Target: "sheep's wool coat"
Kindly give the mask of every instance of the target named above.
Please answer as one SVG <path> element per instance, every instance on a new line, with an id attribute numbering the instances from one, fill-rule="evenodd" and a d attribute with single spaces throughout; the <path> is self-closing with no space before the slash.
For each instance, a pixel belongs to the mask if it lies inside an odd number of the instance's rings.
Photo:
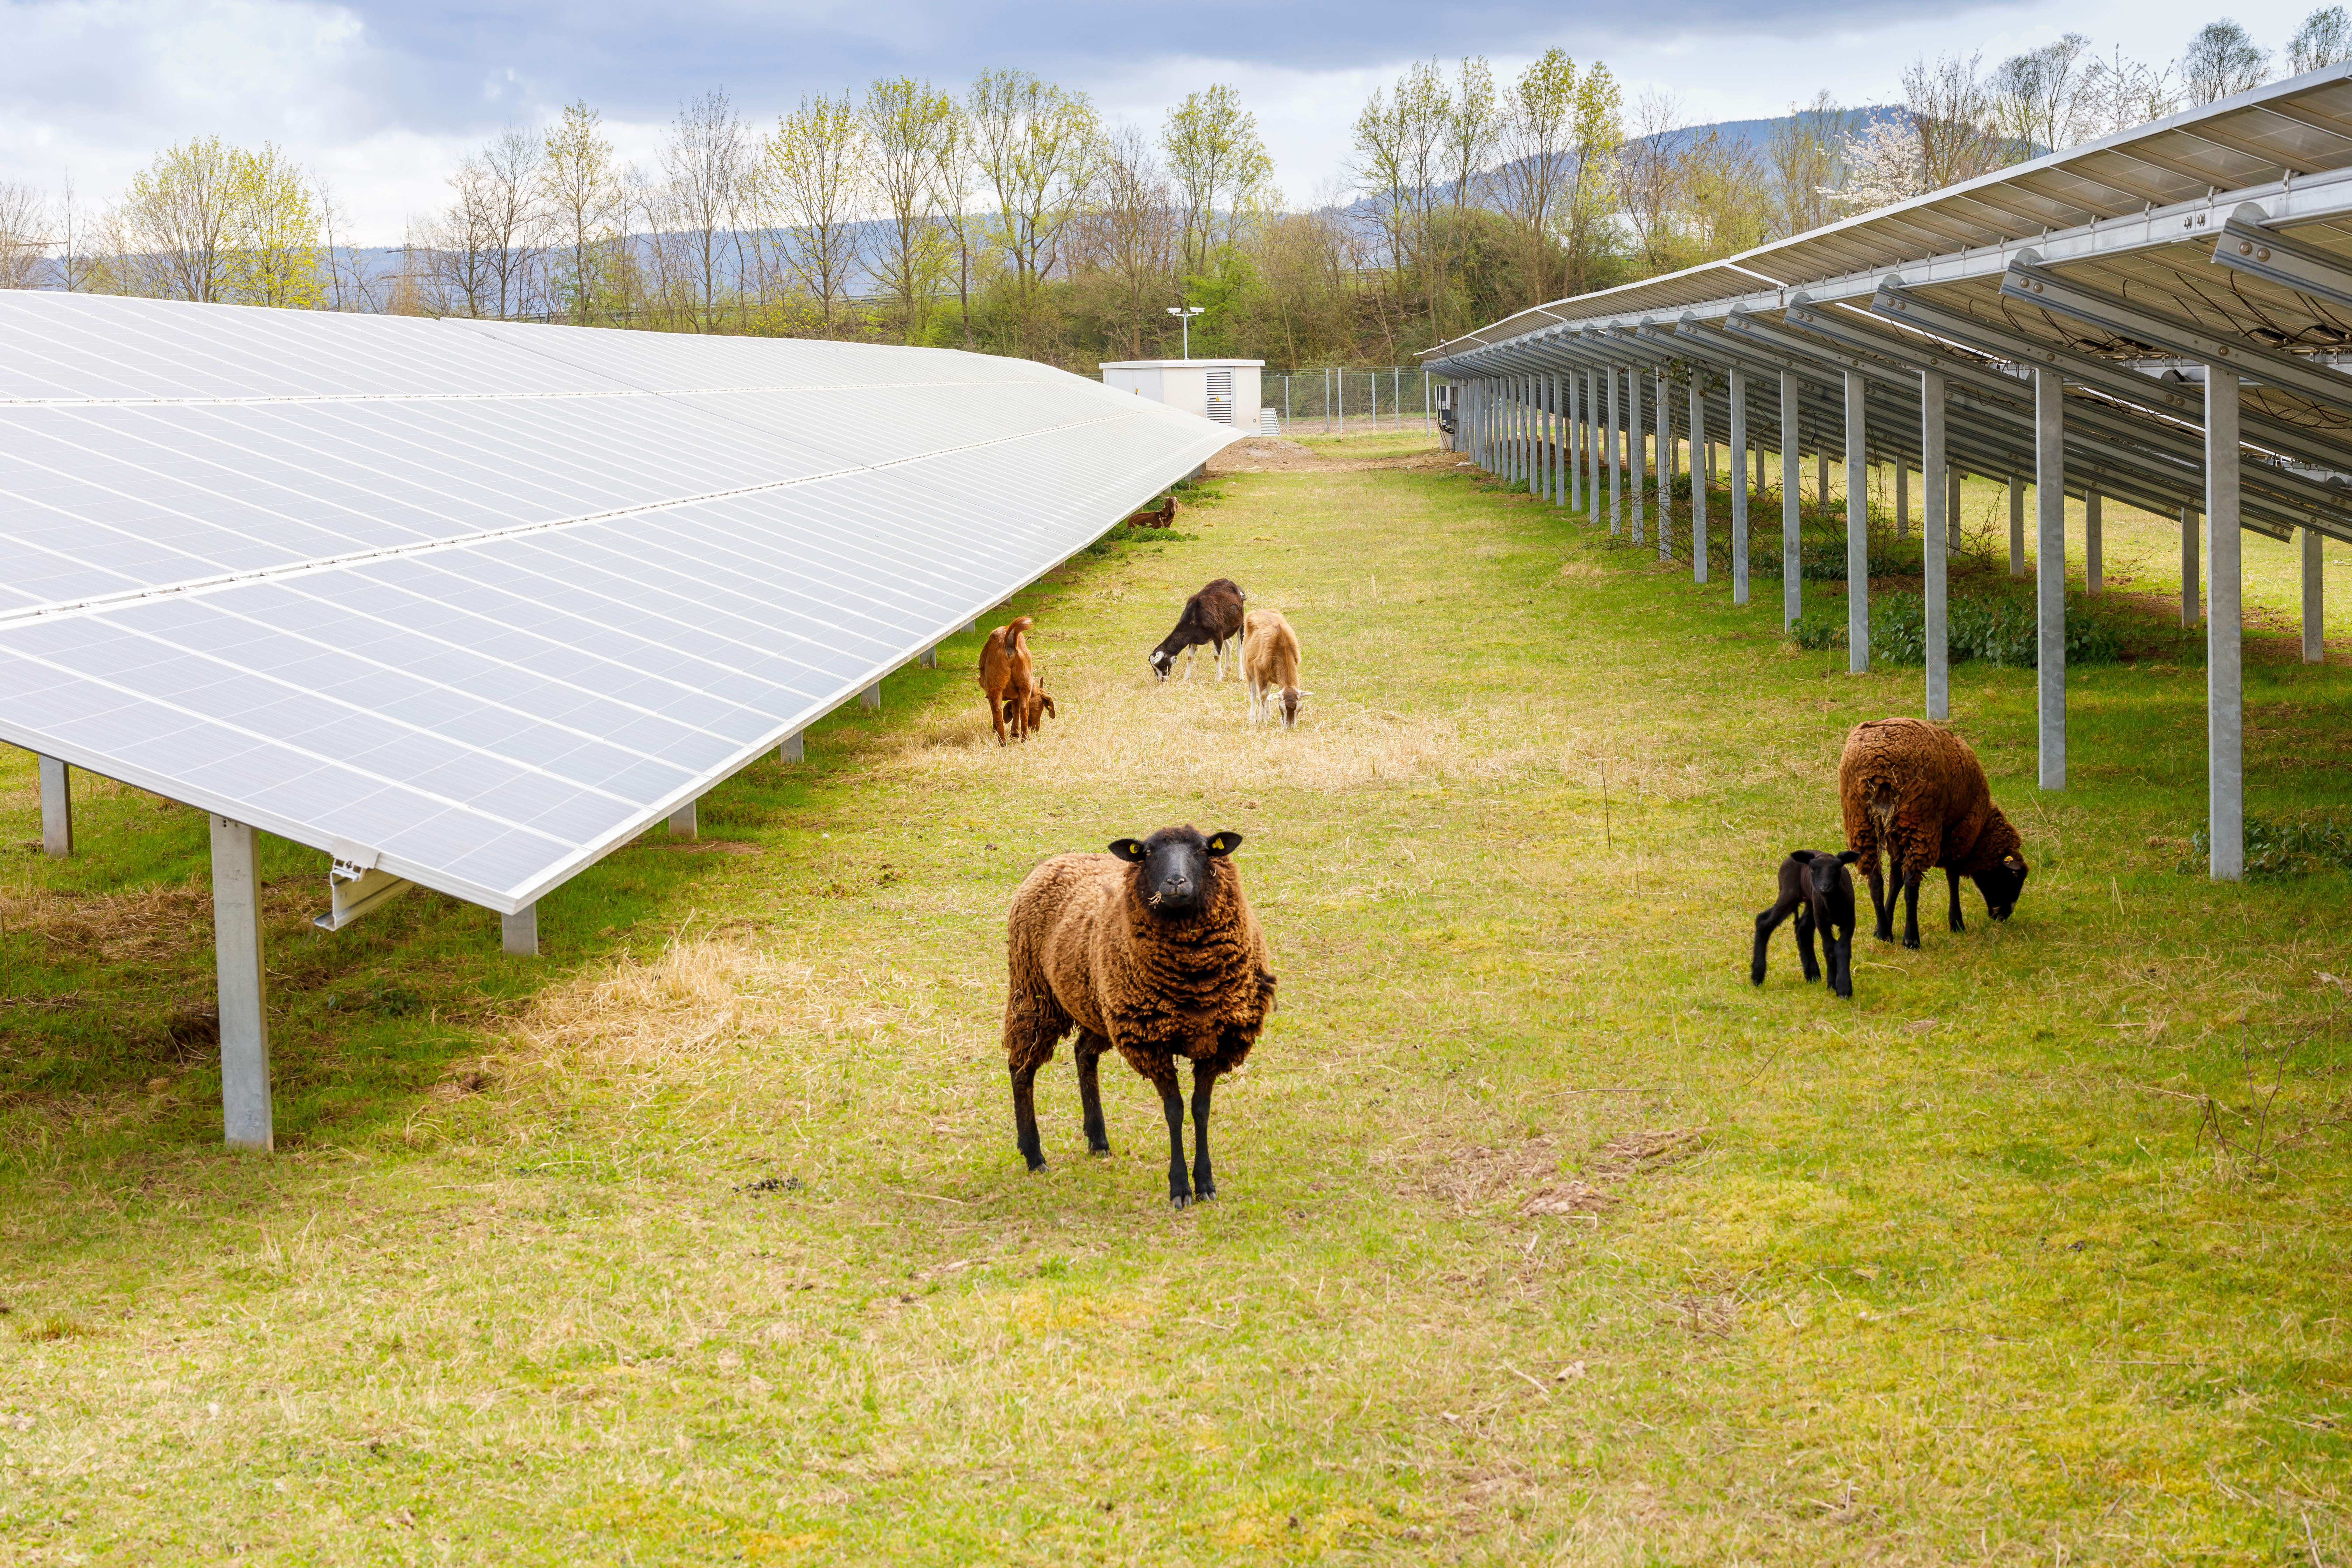
<path id="1" fill-rule="evenodd" d="M 1010 984 L 1004 1032 L 1008 1056 L 1014 1070 L 1050 1059 L 1056 1042 L 1074 1026 L 1115 1048 L 1138 1072 L 1167 1091 L 1175 1082 L 1173 1059 L 1180 1055 L 1215 1073 L 1233 1069 L 1246 1057 L 1272 1008 L 1275 983 L 1267 943 L 1244 894 L 1238 869 L 1228 858 L 1213 858 L 1213 890 L 1190 920 L 1165 920 L 1151 913 L 1139 892 L 1139 868 L 1109 854 L 1066 854 L 1031 872 L 1014 896 L 1009 924 Z"/>
<path id="2" fill-rule="evenodd" d="M 1848 736 L 1838 770 L 1847 846 L 1862 854 L 1864 866 L 1874 868 L 1882 844 L 1905 873 L 1945 868 L 1964 875 L 1990 870 L 2021 849 L 2021 837 L 1991 800 L 1986 775 L 1969 746 L 1950 731 L 1923 720 L 1898 717 L 1858 724 Z"/>

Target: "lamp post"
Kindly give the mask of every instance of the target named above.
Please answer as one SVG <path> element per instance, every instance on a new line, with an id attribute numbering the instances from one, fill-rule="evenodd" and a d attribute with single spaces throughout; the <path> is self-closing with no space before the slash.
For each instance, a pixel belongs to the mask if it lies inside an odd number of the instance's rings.
<path id="1" fill-rule="evenodd" d="M 1183 359 L 1189 360 L 1189 319 L 1203 313 L 1205 307 L 1166 307 L 1166 312 L 1180 319 L 1182 325 Z"/>

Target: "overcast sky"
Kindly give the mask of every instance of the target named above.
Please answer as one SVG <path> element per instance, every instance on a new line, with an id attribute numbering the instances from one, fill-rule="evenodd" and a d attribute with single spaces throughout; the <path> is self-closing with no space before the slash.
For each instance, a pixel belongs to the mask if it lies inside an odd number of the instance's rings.
<path id="1" fill-rule="evenodd" d="M 1369 92 L 1414 58 L 1484 53 L 1505 73 L 1554 44 L 1582 63 L 1603 58 L 1634 94 L 1651 87 L 1676 93 L 1692 120 L 1767 117 L 1825 87 L 1848 104 L 1894 100 L 1903 65 L 1920 53 L 1982 50 L 1989 63 L 2072 29 L 2151 62 L 2170 59 L 2201 23 L 2230 14 L 2275 50 L 2314 2 L 2217 8 L 2206 0 L 2078 0 L 2063 7 L 2004 4 L 1892 6 L 1845 0 L 1698 0 L 1566 7 L 1499 0 L 1466 6 L 1366 0 L 1355 5 L 1199 2 L 1180 10 L 1086 0 L 994 8 L 940 0 L 572 0 L 562 6 L 507 0 L 0 0 L 0 176 L 105 201 L 163 144 L 210 131 L 247 144 L 273 139 L 330 181 L 364 242 L 395 242 L 408 216 L 439 205 L 446 169 L 462 152 L 509 122 L 535 125 L 574 97 L 599 107 L 625 153 L 646 161 L 681 98 L 723 87 L 750 121 L 767 123 L 805 92 L 903 73 L 961 88 L 978 68 L 1012 65 L 1089 91 L 1108 116 L 1156 127 L 1169 104 L 1209 81 L 1232 81 L 1258 119 L 1286 192 L 1305 200 L 1345 175 L 1349 125 Z"/>

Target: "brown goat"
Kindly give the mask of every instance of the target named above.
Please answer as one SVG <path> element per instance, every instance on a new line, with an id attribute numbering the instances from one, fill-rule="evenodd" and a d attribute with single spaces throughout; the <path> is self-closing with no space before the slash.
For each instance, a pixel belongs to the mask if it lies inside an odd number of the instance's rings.
<path id="1" fill-rule="evenodd" d="M 1126 521 L 1127 526 L 1165 529 L 1171 525 L 1178 510 L 1178 501 L 1171 493 L 1165 498 L 1160 507 L 1133 513 Z"/>
<path id="2" fill-rule="evenodd" d="M 1932 868 L 1947 870 L 1950 931 L 1964 931 L 1958 889 L 1962 875 L 1976 881 L 1993 920 L 2004 920 L 2012 912 L 2029 872 L 2018 833 L 1991 801 L 1984 771 L 1968 745 L 1948 731 L 1920 719 L 1896 717 L 1859 724 L 1849 734 L 1840 761 L 1839 779 L 1847 846 L 1858 853 L 1872 894 L 1877 940 L 1893 941 L 1893 901 L 1881 879 L 1880 845 L 1888 851 L 1888 871 L 1906 903 L 1904 946 L 1918 948 L 1917 901 L 1920 880 Z"/>
<path id="3" fill-rule="evenodd" d="M 1052 699 L 1035 685 L 1034 664 L 1024 638 L 1033 625 L 1033 617 L 1022 616 L 990 632 L 979 658 L 979 682 L 987 700 L 995 734 L 1001 745 L 1006 742 L 1008 722 L 1013 740 L 1025 740 L 1027 734 L 1041 726 L 1044 715 L 1058 715 Z"/>
<path id="4" fill-rule="evenodd" d="M 1295 631 L 1279 610 L 1250 611 L 1245 621 L 1247 638 L 1241 659 L 1249 697 L 1251 724 L 1274 721 L 1277 716 L 1285 728 L 1294 728 L 1304 697 L 1311 694 L 1297 687 L 1301 654 Z"/>

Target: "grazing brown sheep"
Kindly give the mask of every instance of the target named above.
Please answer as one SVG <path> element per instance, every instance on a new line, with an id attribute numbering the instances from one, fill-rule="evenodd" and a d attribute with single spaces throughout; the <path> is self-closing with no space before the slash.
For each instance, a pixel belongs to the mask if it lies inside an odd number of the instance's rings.
<path id="1" fill-rule="evenodd" d="M 1230 857 L 1241 836 L 1228 831 L 1204 837 L 1188 825 L 1112 843 L 1109 854 L 1062 854 L 1033 870 L 1016 891 L 1008 921 L 1009 985 L 1003 1035 L 1013 1088 L 1018 1146 L 1032 1172 L 1045 1166 L 1034 1108 L 1034 1075 L 1073 1027 L 1085 1130 L 1091 1152 L 1108 1152 L 1097 1076 L 1098 1056 L 1113 1048 L 1160 1090 L 1170 1139 L 1169 1194 L 1175 1207 L 1215 1194 L 1206 1131 L 1215 1078 L 1242 1065 L 1272 1009 L 1276 984 L 1268 949 Z M 1192 1059 L 1196 1153 L 1189 1182 L 1183 1157 L 1183 1103 L 1174 1063 L 1179 1056 Z"/>
<path id="2" fill-rule="evenodd" d="M 1013 739 L 1022 740 L 1041 725 L 1044 715 L 1057 714 L 1053 700 L 1035 685 L 1033 661 L 1024 637 L 1033 625 L 1033 617 L 1022 616 L 991 631 L 979 658 L 979 682 L 987 700 L 996 738 L 1004 744 L 1009 721 Z"/>
<path id="3" fill-rule="evenodd" d="M 1921 878 L 1931 868 L 1946 869 L 1949 892 L 1949 928 L 1964 931 L 1958 888 L 1963 874 L 1975 881 L 1996 921 L 2011 914 L 2029 872 L 2018 833 L 1991 801 L 1984 772 L 1968 745 L 1941 726 L 1906 716 L 1858 724 L 1846 740 L 1838 772 L 1847 844 L 1860 855 L 1871 890 L 1878 941 L 1893 941 L 1893 905 L 1882 882 L 1878 851 L 1883 843 L 1889 855 L 1888 873 L 1901 890 L 1906 907 L 1904 946 L 1919 947 L 1916 906 Z"/>

